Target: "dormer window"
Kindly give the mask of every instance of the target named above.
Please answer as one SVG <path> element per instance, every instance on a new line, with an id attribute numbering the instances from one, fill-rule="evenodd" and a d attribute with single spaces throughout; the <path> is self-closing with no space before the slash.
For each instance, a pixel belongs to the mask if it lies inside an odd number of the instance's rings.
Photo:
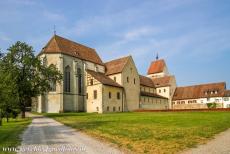
<path id="1" fill-rule="evenodd" d="M 75 52 L 75 55 L 79 56 L 79 53 L 77 52 Z"/>

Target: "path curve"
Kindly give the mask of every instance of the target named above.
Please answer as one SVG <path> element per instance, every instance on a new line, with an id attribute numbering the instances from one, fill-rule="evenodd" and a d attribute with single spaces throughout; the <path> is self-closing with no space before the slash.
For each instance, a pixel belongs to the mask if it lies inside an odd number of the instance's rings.
<path id="1" fill-rule="evenodd" d="M 228 129 L 228 130 L 221 133 L 215 136 L 215 138 L 207 143 L 208 144 L 200 145 L 196 148 L 189 149 L 186 151 L 182 152 L 182 154 L 230 154 L 230 129 Z"/>
<path id="2" fill-rule="evenodd" d="M 32 122 L 24 132 L 22 136 L 22 143 L 20 147 L 21 152 L 18 152 L 18 154 L 42 154 L 46 153 L 53 154 L 66 153 L 70 154 L 74 153 L 93 154 L 117 154 L 124 153 L 119 150 L 106 143 L 102 142 L 91 137 L 83 133 L 77 131 L 58 122 L 50 118 L 45 117 L 41 116 L 34 116 Z"/>

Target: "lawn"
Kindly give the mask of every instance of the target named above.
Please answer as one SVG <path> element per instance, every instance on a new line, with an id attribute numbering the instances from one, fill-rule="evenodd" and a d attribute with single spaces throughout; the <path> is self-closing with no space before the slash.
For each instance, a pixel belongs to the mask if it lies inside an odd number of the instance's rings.
<path id="1" fill-rule="evenodd" d="M 175 153 L 180 151 L 206 142 L 216 134 L 230 128 L 230 112 L 165 112 L 151 113 L 121 113 L 101 114 L 73 113 L 51 114 L 47 114 L 45 115 L 55 119 L 67 125 L 82 131 L 95 137 L 117 144 L 121 148 L 125 148 L 137 153 Z"/>
<path id="2" fill-rule="evenodd" d="M 8 124 L 4 119 L 3 122 L 3 126 L 0 126 L 0 153 L 5 153 L 7 152 L 3 152 L 3 147 L 18 147 L 16 146 L 20 145 L 20 140 L 21 142 L 20 136 L 25 128 L 29 125 L 31 121 L 32 120 L 28 118 L 24 119 L 20 119 L 20 118 L 15 120 L 11 118 Z"/>

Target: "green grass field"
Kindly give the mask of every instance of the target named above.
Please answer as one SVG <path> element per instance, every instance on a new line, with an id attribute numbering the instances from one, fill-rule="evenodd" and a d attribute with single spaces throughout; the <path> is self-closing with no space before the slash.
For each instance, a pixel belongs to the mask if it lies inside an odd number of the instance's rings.
<path id="1" fill-rule="evenodd" d="M 6 123 L 5 118 L 3 121 L 3 126 L 0 126 L 0 153 L 7 153 L 2 151 L 3 149 L 3 147 L 18 147 L 16 146 L 20 145 L 20 136 L 25 128 L 30 124 L 31 120 L 32 119 L 27 118 L 25 119 L 21 119 L 13 120 L 15 119 L 10 119 L 9 123 Z"/>
<path id="2" fill-rule="evenodd" d="M 161 112 L 157 113 L 122 113 L 100 114 L 74 113 L 52 114 L 47 114 L 45 115 L 55 119 L 67 125 L 82 131 L 95 137 L 117 144 L 121 148 L 125 148 L 138 153 L 175 153 L 182 150 L 196 146 L 197 144 L 201 144 L 212 138 L 216 134 L 226 130 L 226 129 L 230 128 L 230 112 L 166 112 L 168 113 Z"/>

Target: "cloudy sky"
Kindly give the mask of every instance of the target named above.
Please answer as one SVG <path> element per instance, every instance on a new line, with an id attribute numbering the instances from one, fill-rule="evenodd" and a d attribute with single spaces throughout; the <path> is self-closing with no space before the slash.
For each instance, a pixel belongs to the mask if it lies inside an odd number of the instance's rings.
<path id="1" fill-rule="evenodd" d="M 159 57 L 165 59 L 171 73 L 175 75 L 179 86 L 213 82 L 226 81 L 229 89 L 230 87 L 230 0 L 126 0 L 65 0 L 39 0 L 35 1 L 31 0 L 2 0 L 0 3 L 0 48 L 4 51 L 12 44 L 18 40 L 26 42 L 33 46 L 37 54 L 41 49 L 53 35 L 53 27 L 56 25 L 57 34 L 96 49 L 103 61 L 106 61 L 123 56 L 132 55 L 140 74 L 145 75 L 151 61 L 154 60 L 157 52 L 159 53 Z"/>

